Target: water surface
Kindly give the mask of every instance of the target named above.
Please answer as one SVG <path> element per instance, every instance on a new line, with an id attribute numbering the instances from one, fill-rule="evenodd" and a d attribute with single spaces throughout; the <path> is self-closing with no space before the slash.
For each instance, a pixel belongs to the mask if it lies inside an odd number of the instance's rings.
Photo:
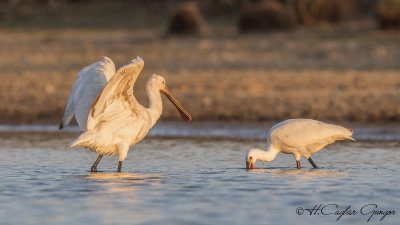
<path id="1" fill-rule="evenodd" d="M 96 154 L 83 148 L 65 149 L 66 145 L 79 135 L 75 132 L 59 132 L 17 131 L 0 133 L 0 220 L 2 225 L 15 224 L 283 224 L 397 224 L 400 219 L 399 142 L 395 137 L 377 140 L 365 138 L 357 142 L 339 142 L 329 146 L 314 155 L 313 160 L 322 168 L 314 170 L 306 160 L 302 159 L 302 170 L 298 171 L 293 156 L 281 154 L 271 163 L 257 162 L 255 170 L 245 170 L 244 153 L 252 147 L 264 148 L 266 141 L 252 137 L 228 138 L 197 135 L 174 137 L 157 135 L 147 138 L 130 149 L 123 166 L 123 173 L 115 173 L 118 163 L 116 157 L 104 157 L 98 167 L 99 173 L 90 173 L 89 169 L 96 158 Z M 357 211 L 356 215 L 351 216 L 345 215 L 337 221 L 337 215 L 310 215 L 306 210 L 302 216 L 296 213 L 299 207 L 306 209 L 319 205 L 337 204 L 342 211 L 348 206 Z M 372 216 L 370 223 L 366 222 L 370 215 L 361 215 L 359 211 L 361 207 L 368 204 L 376 204 L 380 210 L 396 210 L 396 215 L 388 216 L 379 222 L 380 216 Z M 325 213 L 334 213 L 334 206 L 330 206 Z"/>

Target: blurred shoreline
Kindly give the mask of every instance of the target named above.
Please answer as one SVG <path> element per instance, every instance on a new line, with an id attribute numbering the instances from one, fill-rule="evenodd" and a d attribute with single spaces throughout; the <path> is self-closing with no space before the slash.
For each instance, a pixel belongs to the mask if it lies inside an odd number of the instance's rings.
<path id="1" fill-rule="evenodd" d="M 73 30 L 63 31 L 1 32 L 0 41 L 5 44 L 0 46 L 0 97 L 0 122 L 11 124 L 57 123 L 61 116 L 71 87 L 79 70 L 85 66 L 98 60 L 103 56 L 111 57 L 118 67 L 124 64 L 137 55 L 144 59 L 145 67 L 135 85 L 135 94 L 139 102 L 147 106 L 147 97 L 145 91 L 145 83 L 149 76 L 154 73 L 164 76 L 171 91 L 196 120 L 273 121 L 299 117 L 338 121 L 373 122 L 385 121 L 389 122 L 400 121 L 400 78 L 399 74 L 400 42 L 399 34 L 376 31 L 356 31 L 344 34 L 302 29 L 286 33 L 276 32 L 265 34 L 241 35 L 235 34 L 180 38 L 156 38 L 152 32 L 106 31 L 77 32 Z M 169 102 L 165 101 L 162 118 L 168 120 L 178 120 L 179 115 Z"/>
<path id="2" fill-rule="evenodd" d="M 194 121 L 278 121 L 290 118 L 311 118 L 326 121 L 372 123 L 400 123 L 400 113 L 400 31 L 381 31 L 372 17 L 355 20 L 348 20 L 334 24 L 321 24 L 310 27 L 302 26 L 289 30 L 258 33 L 241 34 L 236 27 L 237 19 L 234 15 L 208 21 L 208 32 L 195 36 L 165 36 L 168 12 L 159 8 L 152 13 L 143 5 L 124 7 L 127 3 L 110 4 L 103 1 L 93 8 L 93 4 L 73 4 L 50 11 L 42 15 L 32 9 L 22 9 L 16 14 L 4 14 L 6 19 L 0 26 L 0 98 L 0 124 L 57 124 L 62 115 L 71 87 L 79 70 L 107 55 L 113 60 L 118 68 L 137 56 L 144 58 L 145 66 L 135 85 L 135 97 L 146 107 L 148 102 L 145 90 L 145 84 L 150 75 L 155 73 L 165 77 L 169 88 L 178 101 L 192 114 Z M 179 121 L 179 115 L 169 102 L 164 101 L 163 120 Z M 92 9 L 88 15 L 83 12 Z M 49 21 L 53 16 L 55 21 Z"/>

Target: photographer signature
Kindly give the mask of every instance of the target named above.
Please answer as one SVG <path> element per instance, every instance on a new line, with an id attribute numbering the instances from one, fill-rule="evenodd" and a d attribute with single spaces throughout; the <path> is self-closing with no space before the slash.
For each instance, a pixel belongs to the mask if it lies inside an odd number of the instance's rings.
<path id="1" fill-rule="evenodd" d="M 328 215 L 332 215 L 337 216 L 335 221 L 339 221 L 343 216 L 353 216 L 359 214 L 368 217 L 366 221 L 367 222 L 371 221 L 375 216 L 380 220 L 378 221 L 382 221 L 388 216 L 392 216 L 396 214 L 396 210 L 392 209 L 386 210 L 388 209 L 379 209 L 377 204 L 367 204 L 363 206 L 358 210 L 354 209 L 350 205 L 342 207 L 338 204 L 320 204 L 310 208 L 297 207 L 296 212 L 299 215 L 324 215 L 324 216 Z"/>

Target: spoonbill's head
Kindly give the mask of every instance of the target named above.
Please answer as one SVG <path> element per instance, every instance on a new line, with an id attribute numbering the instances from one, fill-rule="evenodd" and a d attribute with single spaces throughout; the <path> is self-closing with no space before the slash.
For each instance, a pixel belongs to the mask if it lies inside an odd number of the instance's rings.
<path id="1" fill-rule="evenodd" d="M 250 149 L 252 150 L 248 151 L 245 157 L 246 164 L 246 168 L 249 169 L 253 169 L 257 160 L 258 156 L 259 149 Z"/>
<path id="2" fill-rule="evenodd" d="M 158 90 L 162 93 L 172 102 L 179 112 L 181 116 L 182 119 L 189 121 L 193 120 L 192 119 L 191 115 L 180 105 L 172 95 L 167 88 L 165 79 L 164 78 L 164 77 L 154 74 L 153 74 L 148 81 L 150 86 L 152 86 L 157 90 Z"/>

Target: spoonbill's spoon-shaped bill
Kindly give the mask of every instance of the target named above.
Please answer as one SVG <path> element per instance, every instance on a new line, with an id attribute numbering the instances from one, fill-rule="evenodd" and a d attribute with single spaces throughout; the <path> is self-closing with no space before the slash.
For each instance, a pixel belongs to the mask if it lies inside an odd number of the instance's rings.
<path id="1" fill-rule="evenodd" d="M 191 121 L 192 119 L 192 118 L 188 112 L 184 109 L 183 108 L 176 100 L 172 95 L 167 88 L 167 86 L 165 86 L 165 88 L 160 91 L 173 103 L 173 105 L 176 107 L 180 114 L 182 119 L 186 120 L 187 121 Z"/>
<path id="2" fill-rule="evenodd" d="M 351 137 L 354 131 L 337 125 L 329 124 L 310 119 L 290 119 L 281 122 L 273 126 L 268 133 L 268 135 L 266 151 L 255 148 L 250 150 L 245 156 L 246 168 L 249 169 L 253 169 L 257 160 L 269 162 L 275 159 L 276 155 L 280 152 L 294 155 L 298 169 L 300 169 L 300 158 L 303 157 L 307 158 L 314 168 L 318 168 L 317 166 L 311 158 L 311 154 L 317 152 L 327 145 L 333 143 L 338 140 L 344 140 L 346 139 L 356 141 Z"/>
<path id="3" fill-rule="evenodd" d="M 111 59 L 104 57 L 104 59 L 88 66 L 82 69 L 78 75 L 73 86 L 61 121 L 60 128 L 61 129 L 68 124 L 74 115 L 77 119 L 79 126 L 83 132 L 76 140 L 71 143 L 68 147 L 81 146 L 86 147 L 99 154 L 97 159 L 90 170 L 96 173 L 98 164 L 104 155 L 118 155 L 119 162 L 117 171 L 121 173 L 122 163 L 126 157 L 129 147 L 135 144 L 144 138 L 160 117 L 162 112 L 162 103 L 161 92 L 173 103 L 180 113 L 181 117 L 189 122 L 192 118 L 190 115 L 175 99 L 167 89 L 165 80 L 162 76 L 156 75 L 152 75 L 147 82 L 146 86 L 146 90 L 149 100 L 149 107 L 145 107 L 138 103 L 133 92 L 133 87 L 136 80 L 144 65 L 144 61 L 139 57 L 135 59 L 115 72 L 115 66 Z"/>

